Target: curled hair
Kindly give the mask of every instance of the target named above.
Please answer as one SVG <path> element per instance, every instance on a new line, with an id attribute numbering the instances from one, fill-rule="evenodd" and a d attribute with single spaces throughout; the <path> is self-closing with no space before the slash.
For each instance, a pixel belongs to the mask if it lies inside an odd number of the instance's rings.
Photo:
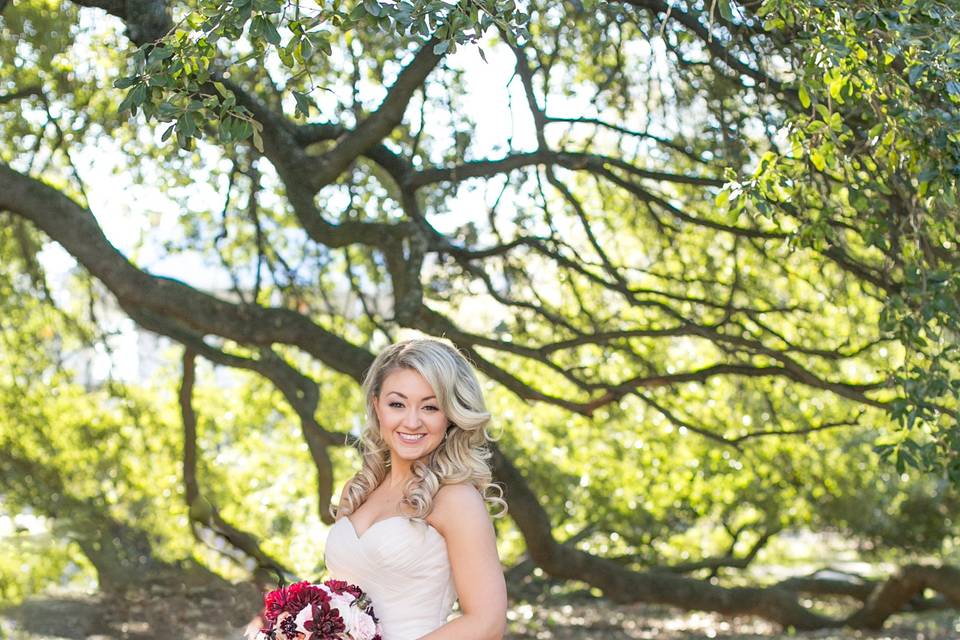
<path id="1" fill-rule="evenodd" d="M 374 406 L 386 378 L 399 369 L 410 369 L 420 374 L 432 388 L 439 406 L 449 423 L 445 436 L 436 449 L 423 459 L 415 461 L 411 468 L 413 476 L 403 489 L 402 503 L 409 507 L 414 519 L 424 519 L 432 511 L 434 498 L 441 485 L 467 483 L 477 488 L 488 504 L 500 507 L 496 517 L 503 516 L 507 507 L 500 487 L 493 483 L 489 462 L 491 453 L 487 444 L 491 439 L 486 428 L 490 420 L 480 385 L 472 367 L 465 357 L 452 346 L 435 339 L 412 339 L 390 345 L 378 355 L 365 376 L 363 390 L 366 403 L 366 422 L 359 440 L 362 468 L 346 485 L 340 504 L 330 509 L 335 514 L 348 515 L 356 510 L 386 477 L 390 462 L 390 451 L 381 435 L 380 426 Z"/>

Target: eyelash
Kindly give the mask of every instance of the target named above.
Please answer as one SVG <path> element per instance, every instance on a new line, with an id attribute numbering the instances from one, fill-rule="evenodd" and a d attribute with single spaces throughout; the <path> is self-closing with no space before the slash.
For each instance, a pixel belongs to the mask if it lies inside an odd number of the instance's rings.
<path id="1" fill-rule="evenodd" d="M 396 401 L 389 403 L 389 406 L 394 408 L 399 407 L 403 407 L 403 403 Z M 438 407 L 432 405 L 428 405 L 423 408 L 428 409 L 434 411 L 439 411 Z"/>

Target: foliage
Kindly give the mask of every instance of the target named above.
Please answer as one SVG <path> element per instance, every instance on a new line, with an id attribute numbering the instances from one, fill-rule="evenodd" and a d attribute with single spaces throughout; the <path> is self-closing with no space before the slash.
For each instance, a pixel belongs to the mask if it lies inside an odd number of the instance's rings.
<path id="1" fill-rule="evenodd" d="M 3 512 L 55 511 L 43 498 L 61 494 L 124 523 L 142 525 L 163 558 L 197 557 L 229 578 L 247 575 L 251 563 L 215 537 L 194 540 L 183 495 L 183 425 L 176 394 L 183 346 L 161 341 L 159 365 L 144 376 L 121 374 L 133 354 L 131 319 L 201 352 L 196 406 L 199 490 L 233 523 L 304 576 L 321 571 L 320 558 L 290 551 L 314 545 L 324 531 L 316 505 L 332 498 L 304 434 L 322 434 L 338 485 L 357 467 L 356 453 L 344 444 L 361 422 L 362 402 L 345 345 L 368 354 L 394 339 L 423 332 L 447 337 L 465 349 L 482 372 L 501 447 L 537 496 L 557 540 L 636 570 L 748 554 L 752 546 L 785 529 L 840 530 L 867 552 L 892 556 L 940 552 L 957 531 L 957 486 L 907 467 L 956 473 L 956 184 L 957 146 L 953 9 L 919 0 L 895 12 L 876 3 L 802 2 L 684 2 L 454 3 L 282 3 L 266 0 L 177 4 L 163 41 L 135 39 L 129 54 L 116 44 L 132 25 L 53 0 L 12 4 L 2 15 L 0 103 L 0 161 L 81 204 L 131 266 L 169 286 L 138 299 L 144 280 L 129 288 L 91 277 L 88 256 L 73 262 L 56 249 L 83 227 L 38 231 L 28 213 L 4 214 L 0 248 L 0 443 L 33 470 L 30 481 L 6 475 L 0 482 Z M 411 59 L 431 62 L 379 138 L 341 145 L 377 121 Z M 29 583 L 4 592 L 14 598 L 55 579 L 78 552 L 68 545 L 65 520 Z M 272 378 L 245 370 L 278 360 L 306 378 L 319 401 L 305 409 Z M 312 340 L 270 333 L 265 320 L 248 340 L 226 331 L 235 312 L 296 321 Z M 503 558 L 512 565 L 530 550 L 519 525 L 498 522 Z M 225 305 L 211 315 L 170 293 L 177 284 L 209 292 Z M 6 548 L 0 550 L 0 577 L 17 564 Z M 896 463 L 879 465 L 876 446 Z M 469 62 L 481 46 L 485 63 Z"/>
<path id="2" fill-rule="evenodd" d="M 761 158 L 752 179 L 733 188 L 747 192 L 733 211 L 742 211 L 750 201 L 760 214 L 795 225 L 795 243 L 838 255 L 877 284 L 886 293 L 879 328 L 905 347 L 904 359 L 896 366 L 893 380 L 903 395 L 890 403 L 890 412 L 905 432 L 879 447 L 884 456 L 895 460 L 898 469 L 945 470 L 955 482 L 960 481 L 960 428 L 957 411 L 960 392 L 960 263 L 956 244 L 960 227 L 957 198 L 960 169 L 960 38 L 960 14 L 952 3 L 924 0 L 901 3 L 823 1 L 808 3 L 767 0 L 756 16 L 768 31 L 790 43 L 794 53 L 790 59 L 797 110 L 785 122 L 789 135 L 783 153 L 769 152 Z"/>
<path id="3" fill-rule="evenodd" d="M 281 63 L 296 76 L 309 75 L 315 56 L 328 57 L 334 54 L 332 43 L 359 24 L 388 33 L 400 33 L 415 43 L 429 41 L 435 54 L 454 53 L 458 44 L 477 43 L 481 35 L 495 25 L 510 39 L 530 37 L 524 25 L 529 18 L 510 0 L 463 0 L 453 3 L 436 0 L 389 2 L 365 0 L 348 9 L 341 0 L 319 4 L 270 0 L 203 0 L 158 41 L 144 42 L 132 56 L 134 74 L 117 79 L 113 86 L 128 90 L 117 110 L 135 115 L 141 108 L 147 119 L 170 123 L 161 134 L 164 141 L 175 133 L 178 144 L 189 149 L 211 120 L 215 124 L 219 143 L 230 144 L 251 138 L 256 149 L 263 151 L 262 126 L 248 109 L 236 104 L 236 97 L 220 80 L 230 77 L 231 70 L 247 61 L 263 59 L 268 50 L 275 50 Z M 221 43 L 242 41 L 248 45 L 249 51 L 226 64 L 219 62 Z M 316 105 L 310 96 L 309 91 L 292 90 L 297 116 L 309 117 Z"/>

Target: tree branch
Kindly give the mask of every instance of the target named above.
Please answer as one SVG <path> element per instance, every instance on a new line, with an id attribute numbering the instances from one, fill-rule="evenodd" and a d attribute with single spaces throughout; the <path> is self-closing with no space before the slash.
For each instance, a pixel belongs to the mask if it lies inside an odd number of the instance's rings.
<path id="1" fill-rule="evenodd" d="M 189 510 L 191 531 L 198 541 L 206 542 L 198 529 L 201 528 L 224 540 L 237 550 L 257 563 L 258 569 L 286 577 L 295 575 L 278 561 L 262 550 L 255 536 L 232 525 L 223 518 L 218 508 L 209 501 L 200 491 L 197 477 L 196 414 L 192 406 L 192 397 L 195 380 L 195 353 L 188 348 L 184 350 L 183 361 L 182 382 L 179 393 L 179 400 L 184 431 L 183 465 L 184 495 Z M 223 552 L 229 559 L 242 564 L 233 554 Z"/>

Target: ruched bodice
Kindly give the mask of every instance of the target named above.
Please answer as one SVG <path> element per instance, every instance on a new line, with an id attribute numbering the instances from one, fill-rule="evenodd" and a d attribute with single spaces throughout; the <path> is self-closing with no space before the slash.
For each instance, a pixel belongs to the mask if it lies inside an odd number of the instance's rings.
<path id="1" fill-rule="evenodd" d="M 358 536 L 349 517 L 340 518 L 329 531 L 325 549 L 325 561 L 329 576 L 356 584 L 369 594 L 383 630 L 383 640 L 415 640 L 444 624 L 457 597 L 443 536 L 429 524 L 413 521 L 403 516 L 394 516 L 376 522 Z"/>

